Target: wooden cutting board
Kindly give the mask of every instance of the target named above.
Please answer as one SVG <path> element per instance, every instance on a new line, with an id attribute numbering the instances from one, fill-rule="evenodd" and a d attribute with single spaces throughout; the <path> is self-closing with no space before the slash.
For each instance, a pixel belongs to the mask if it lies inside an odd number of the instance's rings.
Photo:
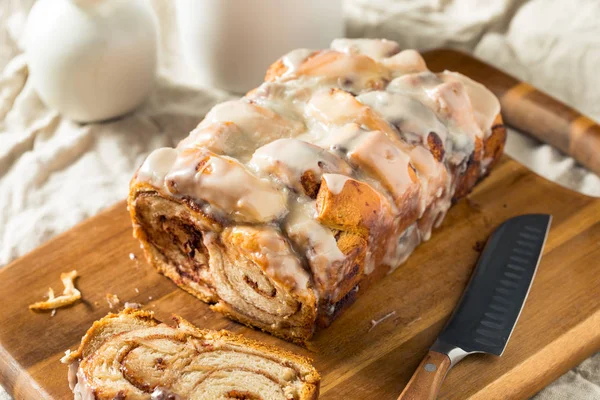
<path id="1" fill-rule="evenodd" d="M 8 266 L 0 270 L 0 382 L 18 399 L 72 399 L 67 382 L 67 368 L 58 361 L 66 349 L 74 348 L 90 325 L 110 311 L 105 294 L 116 294 L 122 300 L 142 303 L 162 320 L 176 313 L 203 328 L 227 329 L 312 357 L 322 377 L 321 399 L 396 399 L 456 305 L 479 254 L 477 250 L 496 226 L 509 217 L 525 213 L 550 213 L 554 218 L 540 267 L 521 317 L 503 356 L 474 355 L 467 358 L 449 373 L 440 393 L 441 399 L 521 399 L 532 395 L 600 348 L 600 200 L 575 193 L 543 179 L 505 156 L 488 179 L 481 183 L 470 196 L 453 207 L 431 240 L 421 245 L 403 266 L 373 286 L 330 327 L 316 335 L 310 351 L 240 325 L 212 312 L 206 305 L 179 289 L 145 262 L 138 244 L 132 237 L 129 218 L 124 201 L 86 221 Z M 67 309 L 58 310 L 55 316 L 30 312 L 27 304 L 43 299 L 49 286 L 62 292 L 59 274 L 76 268 L 80 275 L 77 284 L 83 295 L 83 301 Z M 450 51 L 429 54 L 429 60 L 438 70 L 447 65 L 464 71 L 477 70 L 475 62 L 463 56 L 459 64 Z M 373 327 L 371 321 L 380 319 L 391 313 L 390 317 Z"/>

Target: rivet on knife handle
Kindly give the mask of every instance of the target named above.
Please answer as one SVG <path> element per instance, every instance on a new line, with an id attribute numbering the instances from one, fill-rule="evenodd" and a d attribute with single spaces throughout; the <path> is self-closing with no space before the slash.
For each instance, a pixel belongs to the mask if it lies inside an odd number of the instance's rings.
<path id="1" fill-rule="evenodd" d="M 430 350 L 421 363 L 397 400 L 433 400 L 436 398 L 443 381 L 451 365 L 450 358 L 445 354 Z"/>
<path id="2" fill-rule="evenodd" d="M 498 227 L 488 240 L 465 292 L 453 314 L 402 393 L 398 399 L 421 399 L 432 400 L 436 398 L 446 374 L 452 367 L 466 356 L 475 353 L 487 353 L 499 356 L 503 353 L 521 312 L 537 269 L 551 222 L 551 216 L 543 214 L 529 214 L 512 218 Z"/>

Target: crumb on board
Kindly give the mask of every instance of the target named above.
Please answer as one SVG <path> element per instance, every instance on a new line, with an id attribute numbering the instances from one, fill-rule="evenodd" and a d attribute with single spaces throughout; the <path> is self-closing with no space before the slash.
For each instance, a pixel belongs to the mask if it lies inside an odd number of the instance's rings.
<path id="1" fill-rule="evenodd" d="M 135 254 L 133 253 L 129 253 L 129 259 L 133 261 L 135 261 L 137 258 Z"/>
<path id="2" fill-rule="evenodd" d="M 138 287 L 134 288 L 135 292 L 139 294 L 140 292 L 138 288 L 136 288 Z"/>
<path id="3" fill-rule="evenodd" d="M 115 294 L 113 294 L 107 293 L 105 297 L 109 305 L 110 310 L 111 309 L 119 305 L 120 304 L 120 300 L 118 296 Z"/>
<path id="4" fill-rule="evenodd" d="M 59 360 L 63 363 L 67 363 L 70 358 L 71 353 L 72 353 L 70 349 L 68 349 L 65 351 L 65 355 Z"/>
<path id="5" fill-rule="evenodd" d="M 143 305 L 139 303 L 135 302 L 125 302 L 124 304 L 124 308 L 127 309 L 136 309 L 138 310 L 143 308 Z"/>
<path id="6" fill-rule="evenodd" d="M 371 326 L 368 331 L 369 332 L 375 328 L 378 325 L 389 318 L 395 315 L 396 313 L 396 311 L 392 311 L 390 312 L 381 318 L 377 320 L 371 320 Z"/>
<path id="7" fill-rule="evenodd" d="M 148 300 L 152 300 L 154 298 L 152 296 L 148 296 Z"/>
<path id="8" fill-rule="evenodd" d="M 34 303 L 29 306 L 29 309 L 35 311 L 52 311 L 52 316 L 54 316 L 57 308 L 65 307 L 73 304 L 81 299 L 81 292 L 75 288 L 74 281 L 77 276 L 77 270 L 66 273 L 61 273 L 60 277 L 64 287 L 62 295 L 56 297 L 52 288 L 49 288 L 48 295 L 48 300 Z"/>

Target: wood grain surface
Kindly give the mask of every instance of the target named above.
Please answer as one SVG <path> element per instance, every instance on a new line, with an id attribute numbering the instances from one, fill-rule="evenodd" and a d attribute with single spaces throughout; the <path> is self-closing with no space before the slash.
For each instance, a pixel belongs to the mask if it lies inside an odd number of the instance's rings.
<path id="1" fill-rule="evenodd" d="M 66 349 L 75 347 L 91 324 L 111 310 L 105 299 L 107 293 L 116 294 L 122 300 L 142 303 L 164 321 L 174 312 L 203 328 L 228 329 L 312 357 L 323 378 L 321 388 L 322 399 L 396 399 L 425 355 L 459 299 L 479 254 L 477 250 L 496 226 L 508 218 L 525 213 L 550 213 L 554 219 L 539 269 L 520 319 L 503 356 L 475 355 L 468 357 L 450 371 L 440 391 L 440 399 L 523 399 L 535 393 L 600 348 L 600 200 L 575 193 L 545 180 L 509 158 L 504 157 L 488 179 L 482 182 L 469 197 L 453 207 L 440 228 L 396 271 L 375 284 L 330 327 L 316 335 L 310 349 L 304 349 L 235 323 L 211 311 L 208 306 L 179 289 L 145 262 L 138 244 L 132 237 L 129 218 L 123 202 L 86 221 L 1 270 L 0 283 L 0 382 L 18 399 L 72 399 L 67 382 L 67 368 L 58 361 Z M 67 309 L 58 310 L 54 317 L 29 311 L 27 305 L 43 298 L 49 286 L 62 292 L 59 274 L 76 268 L 81 276 L 76 283 L 83 295 L 83 301 Z M 392 312 L 392 316 L 373 327 L 372 322 Z"/>

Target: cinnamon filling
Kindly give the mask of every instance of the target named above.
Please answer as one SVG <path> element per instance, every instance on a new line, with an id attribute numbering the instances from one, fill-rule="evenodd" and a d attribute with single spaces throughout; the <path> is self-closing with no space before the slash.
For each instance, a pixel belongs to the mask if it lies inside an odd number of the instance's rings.
<path id="1" fill-rule="evenodd" d="M 77 380 L 88 382 L 89 387 L 101 387 L 108 383 L 115 384 L 114 391 L 126 397 L 135 390 L 145 394 L 151 394 L 153 398 L 214 398 L 223 396 L 227 398 L 252 400 L 265 398 L 282 399 L 298 399 L 298 390 L 306 382 L 304 375 L 297 365 L 281 359 L 275 354 L 263 354 L 251 348 L 243 348 L 244 344 L 229 344 L 228 340 L 210 336 L 202 337 L 174 330 L 166 325 L 114 336 L 93 354 L 77 363 Z"/>
<path id="2" fill-rule="evenodd" d="M 197 222 L 193 221 L 190 215 L 181 214 L 174 216 L 170 215 L 171 201 L 163 199 L 158 196 L 140 195 L 136 201 L 138 223 L 143 227 L 149 241 L 170 263 L 177 271 L 179 275 L 192 281 L 212 286 L 205 278 L 209 268 L 209 258 L 208 251 L 202 242 L 203 234 L 197 227 Z"/>

